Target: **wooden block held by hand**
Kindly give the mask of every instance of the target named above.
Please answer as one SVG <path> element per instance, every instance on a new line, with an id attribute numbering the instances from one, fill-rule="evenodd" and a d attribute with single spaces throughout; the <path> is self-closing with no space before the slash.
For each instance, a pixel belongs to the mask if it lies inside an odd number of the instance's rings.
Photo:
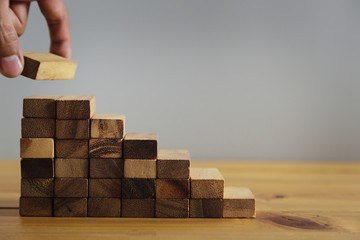
<path id="1" fill-rule="evenodd" d="M 131 199 L 141 199 L 154 198 L 155 196 L 155 179 L 139 179 L 129 178 L 126 178 L 122 179 L 122 198 Z"/>
<path id="2" fill-rule="evenodd" d="M 53 197 L 54 179 L 52 178 L 22 178 L 21 181 L 21 196 L 24 197 Z"/>
<path id="3" fill-rule="evenodd" d="M 224 192 L 224 179 L 220 172 L 217 168 L 191 168 L 190 172 L 191 176 L 191 198 L 203 199 L 204 198 L 216 198 L 218 199 L 223 198 Z"/>
<path id="4" fill-rule="evenodd" d="M 89 197 L 100 198 L 120 198 L 121 196 L 121 189 L 122 191 L 121 185 L 122 179 L 89 179 Z"/>
<path id="5" fill-rule="evenodd" d="M 115 158 L 113 159 L 105 159 L 91 158 L 90 161 L 89 174 L 90 178 L 123 178 L 124 170 L 124 160 Z"/>
<path id="6" fill-rule="evenodd" d="M 248 218 L 255 217 L 255 198 L 250 189 L 243 187 L 225 187 L 224 197 L 223 202 L 223 218 Z"/>
<path id="7" fill-rule="evenodd" d="M 124 162 L 124 177 L 127 178 L 151 178 L 155 179 L 156 177 L 156 159 L 125 159 Z"/>
<path id="8" fill-rule="evenodd" d="M 95 96 L 63 96 L 59 98 L 56 101 L 57 119 L 68 119 L 73 120 L 86 119 L 90 119 L 95 113 Z"/>
<path id="9" fill-rule="evenodd" d="M 88 158 L 89 148 L 89 141 L 87 140 L 81 140 L 77 139 L 71 140 L 63 140 L 57 139 L 55 142 L 55 154 L 56 158 Z"/>
<path id="10" fill-rule="evenodd" d="M 22 118 L 21 125 L 21 134 L 22 138 L 54 138 L 55 136 L 55 119 L 41 118 Z"/>
<path id="11" fill-rule="evenodd" d="M 124 159 L 156 159 L 157 157 L 157 145 L 158 137 L 156 133 L 127 133 L 124 139 Z"/>
<path id="12" fill-rule="evenodd" d="M 222 203 L 222 199 L 190 199 L 190 218 L 221 218 L 223 214 Z"/>
<path id="13" fill-rule="evenodd" d="M 55 177 L 58 178 L 87 178 L 88 176 L 88 159 L 64 159 L 59 158 L 55 159 Z"/>
<path id="14" fill-rule="evenodd" d="M 159 199 L 182 199 L 189 198 L 190 196 L 190 186 L 189 179 L 156 179 L 156 198 Z"/>
<path id="15" fill-rule="evenodd" d="M 122 158 L 122 148 L 123 150 L 122 143 L 123 139 L 90 139 L 89 144 L 89 154 L 90 158 Z"/>
<path id="16" fill-rule="evenodd" d="M 190 153 L 186 150 L 170 150 L 160 149 L 158 153 L 157 164 L 157 177 L 163 179 L 189 179 L 190 175 Z"/>
<path id="17" fill-rule="evenodd" d="M 54 196 L 57 197 L 65 197 L 63 198 L 72 197 L 78 197 L 76 198 L 88 197 L 88 179 L 84 178 L 56 178 L 54 184 Z"/>
<path id="18" fill-rule="evenodd" d="M 86 119 L 87 120 L 56 120 L 56 138 L 59 139 L 89 139 L 90 137 L 90 120 Z"/>
<path id="19" fill-rule="evenodd" d="M 54 198 L 54 216 L 57 217 L 86 217 L 87 215 L 87 198 Z"/>
<path id="20" fill-rule="evenodd" d="M 21 138 L 20 141 L 20 157 L 23 158 L 54 158 L 54 140 L 51 138 Z"/>
<path id="21" fill-rule="evenodd" d="M 120 217 L 121 213 L 121 199 L 119 198 L 88 198 L 88 217 Z"/>
<path id="22" fill-rule="evenodd" d="M 189 199 L 156 199 L 156 201 L 155 214 L 157 218 L 188 218 L 189 216 Z"/>
<path id="23" fill-rule="evenodd" d="M 155 199 L 122 199 L 122 217 L 137 218 L 154 218 L 155 216 Z"/>
<path id="24" fill-rule="evenodd" d="M 48 118 L 55 119 L 56 117 L 56 99 L 60 98 L 57 96 L 30 96 L 32 97 L 27 97 L 23 99 L 23 116 L 27 118 Z"/>
<path id="25" fill-rule="evenodd" d="M 123 114 L 96 114 L 92 117 L 91 122 L 91 138 L 118 138 L 122 139 L 124 137 L 125 129 L 125 115 Z"/>
<path id="26" fill-rule="evenodd" d="M 20 216 L 31 217 L 51 217 L 53 213 L 53 198 L 49 198 L 29 197 L 21 197 L 20 200 L 20 204 L 19 208 L 20 212 Z"/>
<path id="27" fill-rule="evenodd" d="M 54 160 L 52 159 L 22 159 L 21 162 L 21 177 L 24 178 L 53 178 L 54 176 Z"/>

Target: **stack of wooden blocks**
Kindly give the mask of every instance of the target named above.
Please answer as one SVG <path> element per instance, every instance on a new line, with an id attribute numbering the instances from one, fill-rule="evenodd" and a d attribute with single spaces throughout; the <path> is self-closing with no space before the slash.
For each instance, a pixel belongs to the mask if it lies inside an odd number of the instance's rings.
<path id="1" fill-rule="evenodd" d="M 68 96 L 56 97 L 36 96 L 23 99 L 22 137 L 20 141 L 21 177 L 20 215 L 38 217 L 102 217 L 189 218 L 255 217 L 255 199 L 250 190 L 242 187 L 225 187 L 223 177 L 217 168 L 190 168 L 190 153 L 186 150 L 158 150 L 158 136 L 154 133 L 125 133 L 125 114 L 95 114 L 95 96 Z"/>

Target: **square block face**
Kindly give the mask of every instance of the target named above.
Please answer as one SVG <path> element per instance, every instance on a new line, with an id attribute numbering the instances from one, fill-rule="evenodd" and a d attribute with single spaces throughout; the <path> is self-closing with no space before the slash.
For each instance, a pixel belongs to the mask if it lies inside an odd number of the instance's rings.
<path id="1" fill-rule="evenodd" d="M 160 149 L 158 153 L 157 170 L 157 177 L 163 179 L 190 179 L 190 153 L 186 150 L 164 150 Z"/>
<path id="2" fill-rule="evenodd" d="M 127 178 L 151 178 L 155 179 L 156 177 L 156 159 L 152 160 L 138 159 L 125 159 L 124 162 L 124 177 Z"/>
<path id="3" fill-rule="evenodd" d="M 90 173 L 90 178 L 121 178 L 123 177 L 124 169 L 124 160 L 115 158 L 113 159 L 103 159 L 91 158 L 90 161 L 90 169 L 89 167 Z"/>
<path id="4" fill-rule="evenodd" d="M 56 158 L 88 158 L 89 146 L 89 141 L 87 140 L 56 140 L 55 143 L 55 154 Z"/>
<path id="5" fill-rule="evenodd" d="M 55 177 L 58 178 L 87 178 L 88 176 L 88 159 L 64 159 L 59 158 L 55 159 Z"/>
<path id="6" fill-rule="evenodd" d="M 60 98 L 57 96 L 31 96 L 33 97 L 28 97 L 23 99 L 23 116 L 27 118 L 48 118 L 55 119 L 56 117 L 56 99 Z"/>
<path id="7" fill-rule="evenodd" d="M 191 168 L 191 198 L 202 199 L 218 199 L 223 198 L 224 194 L 224 179 L 218 169 L 214 168 Z"/>
<path id="8" fill-rule="evenodd" d="M 156 201 L 155 214 L 157 218 L 188 218 L 189 216 L 189 199 L 156 199 Z"/>
<path id="9" fill-rule="evenodd" d="M 189 198 L 190 196 L 190 187 L 189 180 L 187 179 L 156 179 L 156 198 L 159 199 L 182 199 Z"/>
<path id="10" fill-rule="evenodd" d="M 88 217 L 120 217 L 121 215 L 121 199 L 119 198 L 88 198 Z"/>
<path id="11" fill-rule="evenodd" d="M 27 158 L 54 158 L 54 140 L 51 138 L 21 138 L 20 141 L 20 157 L 24 159 Z"/>
<path id="12" fill-rule="evenodd" d="M 20 216 L 29 217 L 51 217 L 53 212 L 53 199 L 51 198 L 39 198 L 25 197 L 21 197 L 20 200 Z"/>
<path id="13" fill-rule="evenodd" d="M 91 138 L 118 138 L 122 139 L 124 137 L 125 127 L 125 115 L 121 114 L 96 114 L 92 117 L 91 122 Z"/>
<path id="14" fill-rule="evenodd" d="M 243 187 L 226 187 L 225 190 L 223 202 L 223 218 L 248 218 L 255 217 L 255 198 L 250 189 Z"/>
<path id="15" fill-rule="evenodd" d="M 90 139 L 89 145 L 89 152 L 90 158 L 122 158 L 122 139 Z"/>
<path id="16" fill-rule="evenodd" d="M 24 178 L 50 178 L 54 177 L 54 160 L 52 159 L 22 159 L 21 162 L 21 177 Z"/>
<path id="17" fill-rule="evenodd" d="M 222 216 L 223 211 L 222 206 L 222 199 L 190 199 L 190 218 L 221 218 Z"/>
<path id="18" fill-rule="evenodd" d="M 121 185 L 122 179 L 89 179 L 89 197 L 100 198 L 120 198 L 121 196 Z"/>
<path id="19" fill-rule="evenodd" d="M 22 138 L 54 138 L 55 136 L 55 119 L 37 118 L 23 118 L 21 122 L 22 126 L 21 125 Z"/>
<path id="20" fill-rule="evenodd" d="M 52 178 L 22 178 L 21 181 L 21 196 L 24 197 L 53 197 L 54 179 Z"/>
<path id="21" fill-rule="evenodd" d="M 154 218 L 155 216 L 155 199 L 122 199 L 122 217 L 135 218 Z"/>
<path id="22" fill-rule="evenodd" d="M 57 119 L 69 119 L 73 120 L 78 119 L 90 119 L 95 113 L 95 96 L 64 96 L 57 99 L 56 104 L 57 115 Z"/>
<path id="23" fill-rule="evenodd" d="M 141 199 L 154 198 L 155 196 L 155 180 L 153 179 L 135 179 L 126 178 L 122 179 L 122 198 L 131 199 Z"/>
<path id="24" fill-rule="evenodd" d="M 72 197 L 80 198 L 84 197 L 88 197 L 88 179 L 82 178 L 56 178 L 54 184 L 54 196 L 57 197 L 65 197 L 63 198 Z"/>
<path id="25" fill-rule="evenodd" d="M 90 120 L 56 120 L 56 138 L 59 139 L 89 139 L 90 137 Z"/>
<path id="26" fill-rule="evenodd" d="M 87 198 L 54 198 L 54 216 L 57 217 L 86 217 L 87 215 Z"/>
<path id="27" fill-rule="evenodd" d="M 156 133 L 127 133 L 124 139 L 124 159 L 156 159 L 157 157 L 157 145 L 158 137 Z"/>

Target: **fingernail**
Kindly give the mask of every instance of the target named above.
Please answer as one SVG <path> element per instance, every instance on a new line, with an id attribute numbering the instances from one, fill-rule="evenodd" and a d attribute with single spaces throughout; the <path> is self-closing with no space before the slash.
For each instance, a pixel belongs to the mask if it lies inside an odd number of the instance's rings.
<path id="1" fill-rule="evenodd" d="M 16 76 L 20 74 L 22 72 L 23 68 L 22 64 L 18 56 L 17 55 L 14 55 L 10 56 L 1 58 L 1 69 L 3 74 L 7 76 Z"/>

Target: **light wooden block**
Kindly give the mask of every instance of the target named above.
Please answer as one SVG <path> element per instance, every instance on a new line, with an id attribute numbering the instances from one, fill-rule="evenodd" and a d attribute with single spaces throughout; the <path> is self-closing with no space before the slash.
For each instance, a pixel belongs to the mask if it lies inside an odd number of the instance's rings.
<path id="1" fill-rule="evenodd" d="M 20 204 L 19 208 L 20 212 L 20 216 L 27 217 L 51 217 L 53 213 L 53 198 L 25 197 L 21 197 L 20 200 Z"/>
<path id="2" fill-rule="evenodd" d="M 224 179 L 220 171 L 216 168 L 191 168 L 190 172 L 191 176 L 191 198 L 201 199 L 206 198 L 204 199 L 211 198 L 215 198 L 219 199 L 224 197 Z"/>
<path id="3" fill-rule="evenodd" d="M 125 129 L 125 115 L 123 114 L 96 114 L 92 117 L 91 122 L 91 138 L 118 138 L 122 139 L 124 137 Z"/>
<path id="4" fill-rule="evenodd" d="M 60 98 L 57 96 L 30 96 L 32 97 L 27 97 L 23 99 L 23 116 L 27 118 L 48 118 L 55 119 L 56 117 L 56 99 Z"/>
<path id="5" fill-rule="evenodd" d="M 189 199 L 156 199 L 155 210 L 155 216 L 158 218 L 188 218 L 189 216 Z"/>
<path id="6" fill-rule="evenodd" d="M 56 158 L 88 158 L 89 150 L 89 141 L 87 140 L 81 140 L 77 139 L 69 140 L 63 140 L 57 139 L 55 142 L 55 154 Z"/>
<path id="7" fill-rule="evenodd" d="M 156 159 L 157 157 L 157 147 L 158 137 L 156 133 L 127 133 L 124 139 L 124 159 Z"/>
<path id="8" fill-rule="evenodd" d="M 88 179 L 84 178 L 56 178 L 54 182 L 54 197 L 61 197 L 65 198 L 70 197 L 78 197 L 76 198 L 88 197 Z"/>
<path id="9" fill-rule="evenodd" d="M 156 179 L 156 198 L 159 199 L 182 199 L 189 198 L 190 196 L 190 186 L 189 179 Z"/>
<path id="10" fill-rule="evenodd" d="M 89 197 L 100 198 L 120 198 L 121 196 L 121 192 L 122 188 L 121 187 L 122 179 L 89 179 Z"/>
<path id="11" fill-rule="evenodd" d="M 59 158 L 55 159 L 55 177 L 58 178 L 87 178 L 88 176 L 88 159 L 64 159 Z"/>
<path id="12" fill-rule="evenodd" d="M 122 198 L 129 199 L 141 199 L 154 198 L 155 196 L 155 179 L 139 179 L 129 178 L 126 178 L 122 179 Z"/>
<path id="13" fill-rule="evenodd" d="M 119 198 L 88 198 L 88 217 L 120 217 L 121 215 L 121 199 Z"/>
<path id="14" fill-rule="evenodd" d="M 124 177 L 127 178 L 151 178 L 155 179 L 156 177 L 156 159 L 148 160 L 150 159 L 125 159 L 124 162 Z"/>
<path id="15" fill-rule="evenodd" d="M 222 218 L 223 213 L 222 204 L 222 199 L 190 199 L 190 218 Z"/>
<path id="16" fill-rule="evenodd" d="M 54 158 L 54 140 L 51 138 L 21 138 L 20 141 L 20 157 L 23 158 Z"/>
<path id="17" fill-rule="evenodd" d="M 111 159 L 103 159 L 91 158 L 90 161 L 89 174 L 90 178 L 123 178 L 124 174 L 124 160 L 122 159 L 115 159 L 117 158 Z"/>
<path id="18" fill-rule="evenodd" d="M 169 150 L 161 149 L 158 151 L 157 166 L 157 177 L 163 179 L 189 179 L 190 175 L 190 155 L 188 150 Z"/>
<path id="19" fill-rule="evenodd" d="M 86 119 L 90 119 L 95 113 L 95 96 L 63 96 L 59 98 L 56 101 L 57 119 L 68 119 L 73 120 Z"/>
<path id="20" fill-rule="evenodd" d="M 225 187 L 224 197 L 223 202 L 223 218 L 248 218 L 255 217 L 255 198 L 250 189 L 243 187 Z"/>
<path id="21" fill-rule="evenodd" d="M 54 138 L 55 136 L 55 119 L 41 118 L 22 118 L 21 125 L 21 134 L 22 138 Z"/>
<path id="22" fill-rule="evenodd" d="M 57 217 L 86 217 L 87 215 L 87 198 L 54 198 L 54 216 Z"/>
<path id="23" fill-rule="evenodd" d="M 57 55 L 51 53 L 31 52 L 23 52 L 24 60 L 24 67 L 23 71 L 20 75 L 36 80 L 64 80 L 73 79 L 77 68 L 77 63 L 73 61 Z"/>
<path id="24" fill-rule="evenodd" d="M 52 178 L 22 178 L 21 181 L 21 196 L 24 197 L 53 197 L 54 179 Z"/>
<path id="25" fill-rule="evenodd" d="M 90 139 L 89 144 L 89 154 L 90 158 L 122 158 L 122 148 L 123 150 L 122 143 L 123 139 Z"/>
<path id="26" fill-rule="evenodd" d="M 86 119 L 84 120 L 56 120 L 56 138 L 59 139 L 89 139 L 90 137 L 90 120 Z"/>
<path id="27" fill-rule="evenodd" d="M 22 159 L 21 162 L 21 177 L 24 178 L 53 178 L 54 176 L 54 160 L 52 159 Z"/>
<path id="28" fill-rule="evenodd" d="M 133 218 L 154 218 L 155 216 L 155 199 L 122 199 L 122 217 Z"/>

